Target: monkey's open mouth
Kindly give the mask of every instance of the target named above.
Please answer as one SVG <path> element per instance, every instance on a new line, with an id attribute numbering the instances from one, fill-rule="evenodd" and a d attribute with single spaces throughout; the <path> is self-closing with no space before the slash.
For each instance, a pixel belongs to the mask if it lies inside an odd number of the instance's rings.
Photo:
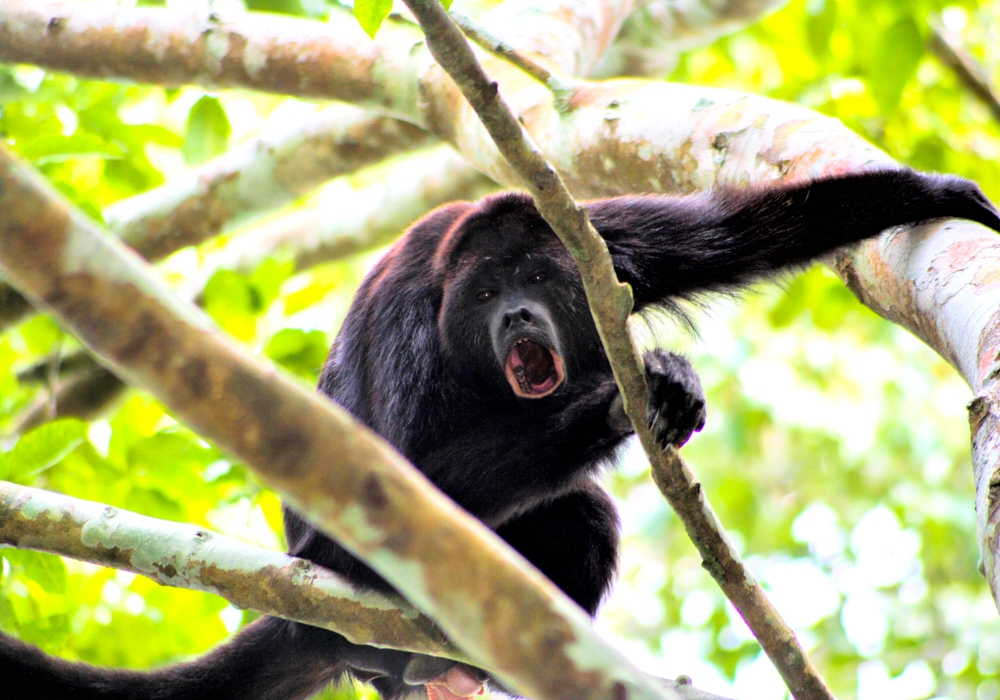
<path id="1" fill-rule="evenodd" d="M 562 382 L 565 377 L 562 360 L 556 352 L 530 339 L 522 338 L 517 341 L 511 349 L 505 367 L 505 372 L 509 383 L 516 395 L 526 398 L 541 398 L 553 392 Z"/>

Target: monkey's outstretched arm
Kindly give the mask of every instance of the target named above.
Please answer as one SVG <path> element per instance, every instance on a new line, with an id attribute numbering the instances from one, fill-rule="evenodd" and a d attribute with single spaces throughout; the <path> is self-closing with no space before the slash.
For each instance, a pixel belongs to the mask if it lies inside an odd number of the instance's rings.
<path id="1" fill-rule="evenodd" d="M 748 188 L 724 188 L 689 196 L 627 196 L 592 202 L 587 205 L 594 225 L 606 239 L 620 277 L 632 285 L 637 307 L 701 292 L 732 289 L 791 267 L 802 265 L 837 248 L 874 236 L 889 227 L 935 218 L 966 218 L 1000 231 L 1000 214 L 975 183 L 955 176 L 923 174 L 906 169 L 851 174 L 797 184 Z"/>

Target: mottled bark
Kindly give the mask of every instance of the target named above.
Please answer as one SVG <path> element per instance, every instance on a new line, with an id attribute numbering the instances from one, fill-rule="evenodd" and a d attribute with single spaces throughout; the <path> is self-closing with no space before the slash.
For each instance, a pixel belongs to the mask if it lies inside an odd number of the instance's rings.
<path id="1" fill-rule="evenodd" d="M 681 52 L 709 43 L 720 37 L 737 32 L 787 4 L 789 0 L 652 0 L 646 3 L 627 20 L 612 45 L 590 75 L 596 78 L 606 78 L 620 76 L 662 76 L 673 69 Z"/>
<path id="2" fill-rule="evenodd" d="M 0 544 L 45 551 L 146 576 L 163 585 L 214 593 L 243 609 L 250 609 L 332 630 L 359 644 L 372 644 L 465 660 L 432 622 L 399 598 L 358 590 L 335 574 L 306 560 L 256 547 L 194 526 L 150 518 L 117 508 L 0 481 Z"/>
<path id="3" fill-rule="evenodd" d="M 150 261 L 158 260 L 186 246 L 195 245 L 221 233 L 223 229 L 256 214 L 286 205 L 339 175 L 351 173 L 395 155 L 419 148 L 433 140 L 426 131 L 392 118 L 368 114 L 354 106 L 338 105 L 232 150 L 183 177 L 177 178 L 162 186 L 111 205 L 103 213 L 110 230 Z M 0 330 L 31 315 L 31 306 L 7 286 L 0 283 Z"/>
<path id="4" fill-rule="evenodd" d="M 163 585 L 211 593 L 225 598 L 236 606 L 336 631 L 356 643 L 392 648 L 462 660 L 467 660 L 426 617 L 399 597 L 361 591 L 329 571 L 309 561 L 256 547 L 201 528 L 147 517 L 118 508 L 0 481 L 0 544 L 46 552 L 142 575 Z M 672 680 L 651 678 L 653 682 L 667 683 L 685 700 L 727 700 L 693 687 L 687 679 Z"/>
<path id="5" fill-rule="evenodd" d="M 48 386 L 16 419 L 11 429 L 12 434 L 22 434 L 41 424 L 58 418 L 69 417 L 91 420 L 100 416 L 123 395 L 126 388 L 125 383 L 107 369 L 95 363 L 92 367 L 64 378 L 57 378 L 55 386 Z"/>
<path id="6" fill-rule="evenodd" d="M 478 198 L 497 188 L 496 184 L 473 169 L 450 148 L 443 146 L 392 167 L 378 183 L 356 190 L 349 187 L 326 196 L 293 212 L 240 234 L 216 255 L 210 256 L 194 285 L 199 289 L 215 269 L 253 270 L 265 260 L 276 255 L 293 260 L 297 271 L 302 271 L 320 264 L 370 251 L 392 242 L 412 223 L 431 210 L 450 201 Z"/>
<path id="7" fill-rule="evenodd" d="M 496 188 L 496 184 L 474 170 L 448 147 L 442 146 L 435 150 L 391 168 L 379 184 L 356 190 L 349 188 L 239 235 L 207 260 L 195 277 L 182 281 L 178 293 L 183 298 L 197 301 L 210 277 L 220 269 L 251 271 L 271 257 L 291 258 L 299 272 L 320 264 L 362 253 L 389 244 L 411 223 L 435 207 L 459 199 L 474 199 Z M 121 394 L 126 386 L 111 371 L 92 360 L 85 350 L 63 357 L 59 362 L 55 395 L 51 396 L 51 386 L 16 420 L 12 431 L 19 434 L 53 418 L 70 416 L 88 419 L 101 415 Z M 51 371 L 47 360 L 20 374 L 21 382 L 49 382 Z"/>
<path id="8" fill-rule="evenodd" d="M 493 670 L 515 691 L 544 700 L 616 700 L 667 697 L 669 691 L 655 687 L 622 656 L 593 633 L 588 616 L 481 523 L 457 507 L 379 437 L 353 420 L 343 409 L 243 353 L 195 310 L 172 298 L 133 252 L 99 231 L 94 223 L 63 200 L 41 177 L 16 161 L 7 149 L 0 149 L 0 269 L 21 291 L 48 310 L 131 383 L 147 388 L 189 426 L 256 470 L 268 485 L 287 495 L 289 503 L 375 569 L 438 625 L 476 664 Z"/>
<path id="9" fill-rule="evenodd" d="M 386 113 L 411 114 L 418 94 L 410 93 L 397 102 L 400 88 L 416 77 L 394 71 L 420 70 L 408 58 L 410 46 L 420 40 L 417 33 L 400 26 L 373 41 L 346 14 L 343 21 L 320 22 L 294 19 L 274 14 L 238 13 L 232 21 L 214 12 L 197 12 L 59 0 L 3 0 L 0 16 L 0 61 L 29 63 L 92 78 L 121 79 L 165 85 L 199 84 L 216 88 L 243 87 L 268 92 L 320 98 L 342 95 L 343 101 L 376 106 Z M 387 91 L 381 87 L 385 82 L 393 86 Z"/>
<path id="10" fill-rule="evenodd" d="M 984 574 L 991 587 L 995 603 L 1000 609 L 1000 383 L 996 380 L 1000 373 L 1000 238 L 977 225 L 962 221 L 946 221 L 885 233 L 877 242 L 867 243 L 856 252 L 837 255 L 833 266 L 861 301 L 881 315 L 913 332 L 955 367 L 972 388 L 975 396 L 969 407 L 979 543 Z"/>

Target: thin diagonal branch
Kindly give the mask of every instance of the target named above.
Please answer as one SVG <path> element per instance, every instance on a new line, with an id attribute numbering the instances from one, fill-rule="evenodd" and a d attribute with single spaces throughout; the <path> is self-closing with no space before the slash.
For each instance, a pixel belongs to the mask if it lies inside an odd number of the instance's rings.
<path id="1" fill-rule="evenodd" d="M 484 27 L 463 15 L 452 12 L 451 17 L 467 37 L 486 50 L 506 60 L 548 87 L 557 97 L 566 100 L 572 93 L 572 89 L 565 80 L 558 77 L 541 65 L 515 49 L 498 37 L 492 34 Z"/>
<path id="2" fill-rule="evenodd" d="M 706 567 L 746 621 L 797 700 L 830 700 L 834 698 L 792 633 L 743 564 L 726 537 L 699 484 L 671 446 L 664 451 L 657 444 L 646 422 L 646 389 L 640 357 L 627 326 L 632 306 L 631 291 L 617 280 L 606 245 L 589 221 L 585 210 L 574 202 L 558 174 L 545 160 L 500 96 L 497 84 L 488 78 L 459 30 L 436 0 L 404 0 L 421 24 L 432 55 L 456 83 L 477 114 L 504 158 L 513 167 L 535 199 L 536 207 L 571 252 L 578 265 L 597 328 L 624 399 L 625 408 L 653 467 L 654 479 L 683 522 L 700 553 Z"/>
<path id="3" fill-rule="evenodd" d="M 990 83 L 981 66 L 963 49 L 959 38 L 945 28 L 932 24 L 929 43 L 932 50 L 939 59 L 954 72 L 963 86 L 989 109 L 995 120 L 1000 121 L 1000 96 Z"/>

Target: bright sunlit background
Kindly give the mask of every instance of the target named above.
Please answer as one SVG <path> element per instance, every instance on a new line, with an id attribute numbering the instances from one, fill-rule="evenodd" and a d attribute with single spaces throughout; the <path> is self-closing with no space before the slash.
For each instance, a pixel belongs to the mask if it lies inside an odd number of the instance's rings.
<path id="1" fill-rule="evenodd" d="M 698 337 L 651 318 L 649 340 L 684 349 L 701 375 L 709 401 L 709 424 L 683 451 L 737 547 L 807 648 L 838 698 L 865 700 L 996 700 L 1000 695 L 1000 619 L 979 573 L 966 406 L 972 395 L 953 370 L 913 337 L 861 307 L 831 273 L 818 267 L 801 276 L 695 312 Z M 925 47 L 934 21 L 955 32 L 995 86 L 1000 80 L 1000 3 L 883 0 L 797 0 L 752 28 L 680 56 L 663 78 L 734 88 L 797 102 L 834 116 L 908 165 L 969 176 L 1000 202 L 1000 124 Z M 304 102 L 236 91 L 217 94 L 85 81 L 28 67 L 0 66 L 0 128 L 8 143 L 96 218 L 105 206 L 182 174 L 185 169 L 275 126 L 286 127 L 317 108 Z M 261 546 L 281 548 L 279 501 L 242 468 L 178 424 L 145 393 L 131 392 L 105 418 L 86 424 L 65 419 L 3 446 L 20 454 L 0 463 L 0 477 L 179 521 L 202 524 Z M 644 669 L 666 676 L 689 675 L 697 686 L 742 700 L 780 700 L 787 692 L 745 626 L 704 572 L 693 547 L 652 483 L 642 453 L 635 449 L 607 479 L 620 505 L 625 537 L 620 580 L 597 626 Z M 160 587 L 140 577 L 25 551 L 1 550 L 0 627 L 67 658 L 138 668 L 174 661 L 207 650 L 253 617 L 212 596 Z M 251 273 L 215 272 L 203 295 L 203 306 L 226 331 L 312 385 L 353 292 L 378 252 L 293 274 L 289 260 L 272 259 Z M 46 389 L 16 381 L 16 372 L 41 359 L 67 356 L 77 345 L 46 317 L 37 317 L 0 335 L 0 419 L 9 427 Z M 158 268 L 167 280 L 180 285 L 213 261 L 234 234 L 176 254 Z M 247 0 L 246 6 L 322 18 L 329 10 L 323 0 Z M 382 168 L 331 183 L 318 199 L 380 181 Z M 338 692 L 348 698 L 371 691 L 348 687 Z M 467 13 L 482 7 L 455 1 Z M 31 468 L 13 469 L 31 455 Z M 170 7 L 203 6 L 191 0 Z"/>

